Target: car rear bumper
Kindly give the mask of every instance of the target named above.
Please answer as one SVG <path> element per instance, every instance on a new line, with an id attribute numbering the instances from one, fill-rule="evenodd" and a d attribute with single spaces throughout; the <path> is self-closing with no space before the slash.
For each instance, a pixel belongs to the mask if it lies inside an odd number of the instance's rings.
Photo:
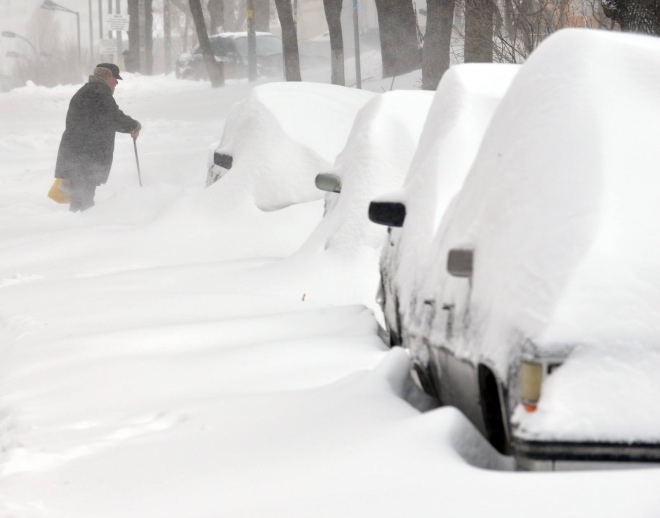
<path id="1" fill-rule="evenodd" d="M 584 442 L 527 441 L 514 438 L 512 445 L 517 464 L 521 469 L 538 470 L 584 469 L 635 467 L 643 466 L 660 465 L 660 443 Z"/>

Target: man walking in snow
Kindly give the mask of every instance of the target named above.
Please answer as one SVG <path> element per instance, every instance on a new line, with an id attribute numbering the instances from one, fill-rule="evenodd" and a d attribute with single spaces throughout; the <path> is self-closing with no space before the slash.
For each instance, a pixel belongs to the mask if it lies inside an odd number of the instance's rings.
<path id="1" fill-rule="evenodd" d="M 113 97 L 114 89 L 121 78 L 118 66 L 108 63 L 98 64 L 89 77 L 89 81 L 79 89 L 70 101 L 66 119 L 66 128 L 63 134 L 59 149 L 54 177 L 62 179 L 63 187 L 71 196 L 70 208 L 72 212 L 83 211 L 93 206 L 96 187 L 107 182 L 112 164 L 116 132 L 128 133 L 136 140 L 142 127 L 139 122 L 124 114 L 117 105 Z"/>

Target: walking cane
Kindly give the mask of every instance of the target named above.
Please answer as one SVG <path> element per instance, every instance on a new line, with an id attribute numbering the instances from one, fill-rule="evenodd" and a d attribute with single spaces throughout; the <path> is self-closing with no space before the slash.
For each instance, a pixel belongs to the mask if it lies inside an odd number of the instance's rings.
<path id="1" fill-rule="evenodd" d="M 141 175 L 139 161 L 137 149 L 136 140 L 137 139 L 133 138 L 135 155 L 137 167 L 138 177 L 140 187 L 142 187 Z"/>

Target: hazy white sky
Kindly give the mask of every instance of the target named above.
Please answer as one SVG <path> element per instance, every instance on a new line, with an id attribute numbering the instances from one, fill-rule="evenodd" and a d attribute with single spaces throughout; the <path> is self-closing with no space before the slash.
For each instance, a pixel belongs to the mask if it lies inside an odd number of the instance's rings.
<path id="1" fill-rule="evenodd" d="M 0 0 L 0 31 L 12 31 L 30 39 L 29 21 L 44 0 Z M 92 12 L 92 36 L 95 46 L 98 45 L 99 33 L 99 3 L 104 16 L 108 11 L 108 3 L 111 2 L 113 12 L 116 12 L 116 6 L 117 0 L 54 0 L 59 5 L 80 13 L 81 45 L 83 49 L 89 48 L 90 39 L 89 12 L 90 5 Z M 31 52 L 24 41 L 10 38 L 0 37 L 0 65 L 5 71 L 10 69 L 13 63 L 13 58 L 6 57 L 6 51 L 25 52 Z M 55 18 L 60 25 L 63 36 L 75 41 L 77 37 L 76 28 L 76 16 L 65 12 L 55 12 Z M 126 0 L 120 0 L 121 13 L 126 13 L 127 9 Z"/>

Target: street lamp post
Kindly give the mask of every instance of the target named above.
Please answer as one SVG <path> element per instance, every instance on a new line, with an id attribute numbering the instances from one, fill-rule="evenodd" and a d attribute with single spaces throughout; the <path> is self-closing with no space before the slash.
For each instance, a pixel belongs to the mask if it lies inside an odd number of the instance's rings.
<path id="1" fill-rule="evenodd" d="M 13 51 L 7 51 L 5 54 L 6 57 L 11 58 L 18 60 L 18 59 L 22 59 L 27 63 L 28 71 L 27 69 L 28 77 L 31 75 L 29 70 L 33 67 L 30 67 L 31 61 L 28 57 L 23 54 Z M 35 72 L 35 77 L 38 83 L 39 71 L 38 66 Z"/>
<path id="2" fill-rule="evenodd" d="M 22 54 L 18 53 L 14 51 L 8 51 L 5 53 L 6 57 L 17 59 L 21 58 L 27 61 L 29 61 L 29 59 L 25 56 Z"/>
<path id="3" fill-rule="evenodd" d="M 41 7 L 42 9 L 49 10 L 67 12 L 76 15 L 77 27 L 77 33 L 78 55 L 78 60 L 79 70 L 82 64 L 81 53 L 81 44 L 80 21 L 79 12 L 72 10 L 55 3 L 51 0 L 43 0 Z"/>
<path id="4" fill-rule="evenodd" d="M 28 43 L 34 53 L 37 64 L 39 60 L 39 54 L 34 46 L 31 41 L 24 37 L 11 31 L 2 31 L 1 33 L 3 37 L 10 38 L 16 38 L 21 39 Z M 40 70 L 38 65 L 35 72 L 35 80 L 38 84 L 40 81 Z M 12 54 L 16 54 L 16 56 L 7 54 L 6 53 L 7 57 L 24 57 L 15 53 L 12 52 Z"/>
<path id="5" fill-rule="evenodd" d="M 21 39 L 25 41 L 29 44 L 38 60 L 38 55 L 39 55 L 34 45 L 26 38 L 22 36 L 11 31 L 2 31 L 2 33 L 1 33 L 3 37 L 12 38 L 17 38 Z"/>

